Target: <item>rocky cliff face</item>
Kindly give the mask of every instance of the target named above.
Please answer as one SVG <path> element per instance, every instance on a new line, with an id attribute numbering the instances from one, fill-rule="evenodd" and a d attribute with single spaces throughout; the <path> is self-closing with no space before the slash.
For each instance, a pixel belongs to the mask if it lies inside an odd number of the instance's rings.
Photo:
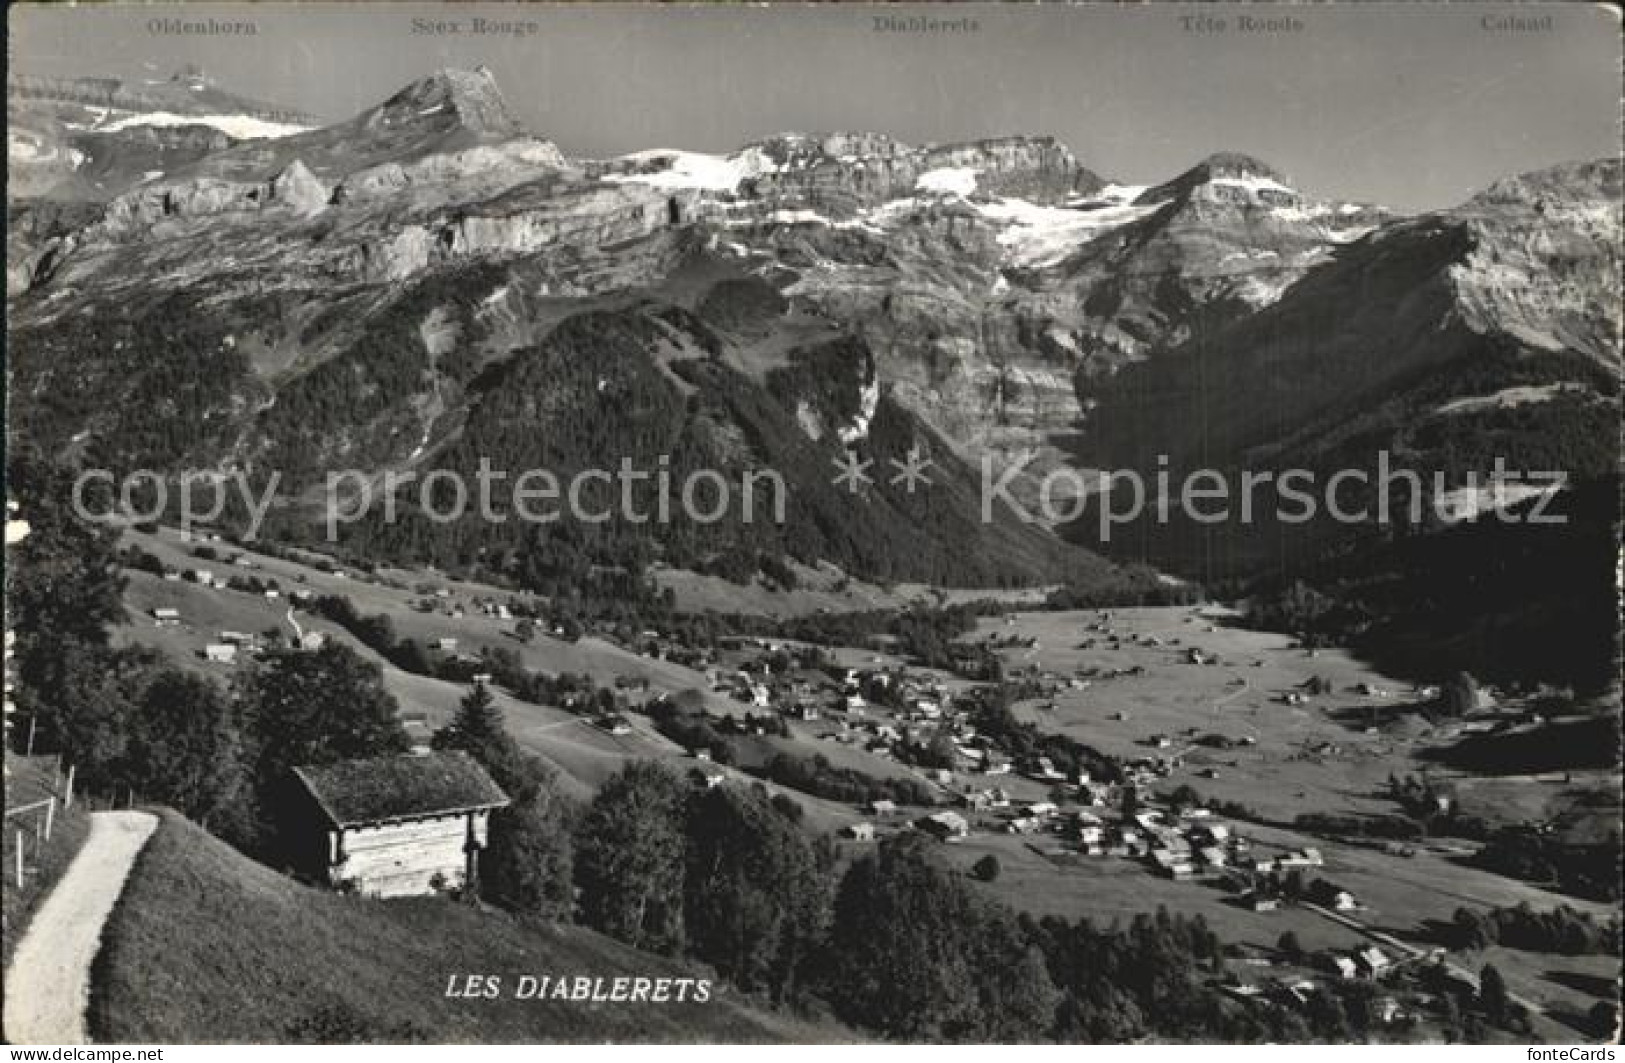
<path id="1" fill-rule="evenodd" d="M 133 83 L 113 79 L 7 76 L 8 172 L 11 195 L 101 202 L 246 139 L 286 135 L 316 125 L 315 119 L 298 111 L 250 100 L 225 91 L 198 71 L 186 71 L 166 80 Z"/>
<path id="2" fill-rule="evenodd" d="M 488 163 L 508 172 L 516 167 L 536 170 L 561 162 L 553 146 L 527 137 L 505 103 L 489 72 L 482 69 L 473 72 L 446 70 L 414 83 L 388 100 L 344 122 L 281 136 L 246 139 L 167 176 L 179 180 L 207 177 L 235 181 L 264 181 L 298 160 L 325 182 L 336 185 L 358 177 L 357 190 L 393 184 L 425 184 L 434 179 L 455 181 L 472 176 Z M 496 154 L 461 154 L 480 147 L 498 147 Z"/>
<path id="3" fill-rule="evenodd" d="M 87 245 L 102 240 L 127 240 L 144 238 L 159 223 L 169 221 L 172 227 L 192 223 L 207 224 L 212 215 L 278 209 L 302 216 L 325 208 L 330 196 L 329 190 L 296 158 L 288 167 L 265 182 L 236 182 L 204 177 L 170 183 L 156 183 L 119 196 L 109 203 L 100 221 L 82 234 Z"/>
<path id="4" fill-rule="evenodd" d="M 605 179 L 695 190 L 720 221 L 722 245 L 755 268 L 779 276 L 792 302 L 858 329 L 880 356 L 883 374 L 908 404 L 966 448 L 966 454 L 1038 452 L 1037 470 L 1074 459 L 1067 449 L 1091 401 L 1085 384 L 1187 339 L 1192 331 L 1253 313 L 1390 215 L 1376 207 L 1319 201 L 1296 191 L 1264 164 L 1239 156 L 1215 156 L 1164 185 L 1149 189 L 1105 184 L 1053 141 L 1027 137 L 914 150 L 883 137 L 779 138 L 720 159 L 654 153 Z"/>
<path id="5" fill-rule="evenodd" d="M 550 170 L 567 168 L 566 160 L 555 145 L 526 136 L 506 142 L 429 155 L 406 161 L 390 161 L 350 174 L 335 188 L 335 196 L 340 202 L 413 193 L 446 201 L 458 196 L 471 197 L 494 194 Z"/>
<path id="6" fill-rule="evenodd" d="M 691 197 L 642 189 L 578 185 L 564 189 L 545 182 L 522 186 L 478 209 L 438 213 L 421 223 L 408 225 L 359 244 L 338 271 L 358 280 L 403 280 L 430 269 L 487 259 L 509 260 L 549 251 L 574 257 L 578 263 L 597 258 L 603 248 L 637 242 L 670 228 L 673 209 L 680 212 Z"/>
<path id="7" fill-rule="evenodd" d="M 522 124 L 511 110 L 488 68 L 480 67 L 472 71 L 445 69 L 412 84 L 363 117 L 363 125 L 376 129 L 383 129 L 427 115 L 441 115 L 458 127 L 495 139 L 507 139 L 520 136 L 523 132 Z"/>
<path id="8" fill-rule="evenodd" d="M 1620 253 L 1622 185 L 1618 159 L 1561 166 L 1500 181 L 1448 215 L 1466 227 L 1473 249 L 1450 273 L 1464 319 L 1477 332 L 1501 330 L 1534 347 L 1549 350 L 1576 350 L 1617 371 L 1621 336 Z"/>
<path id="9" fill-rule="evenodd" d="M 1120 463 L 1148 467 L 1159 452 L 1187 465 L 1204 461 L 1329 469 L 1336 465 L 1368 468 L 1380 449 L 1408 467 L 1442 471 L 1449 496 L 1467 473 L 1486 473 L 1495 457 L 1514 470 L 1562 470 L 1577 478 L 1608 474 L 1617 462 L 1611 425 L 1618 417 L 1620 360 L 1620 169 L 1617 160 L 1558 168 L 1503 181 L 1458 208 L 1385 224 L 1313 268 L 1269 307 L 1185 340 L 1097 384 L 1093 445 Z M 1169 428 L 1199 424 L 1199 434 Z"/>
<path id="10" fill-rule="evenodd" d="M 317 124 L 317 119 L 307 113 L 276 104 L 248 99 L 223 90 L 213 78 L 196 67 L 178 71 L 165 80 L 150 80 L 139 83 L 113 78 L 66 78 L 9 73 L 7 77 L 7 106 L 20 109 L 32 105 L 52 105 L 99 109 L 128 114 L 241 115 L 269 122 L 309 127 Z"/>
<path id="11" fill-rule="evenodd" d="M 1037 453 L 1032 470 L 1139 460 L 1150 445 L 1181 454 L 1326 453 L 1395 435 L 1399 421 L 1519 387 L 1574 386 L 1601 399 L 1619 373 L 1619 164 L 1571 166 L 1501 182 L 1457 209 L 1406 220 L 1375 206 L 1319 200 L 1258 159 L 1218 154 L 1153 188 L 1107 183 L 1049 138 L 1020 137 L 916 148 L 877 134 L 782 135 L 722 157 L 660 148 L 613 160 L 573 160 L 519 125 L 487 72 L 441 71 L 338 125 L 242 138 L 216 126 L 133 124 L 115 132 L 75 130 L 84 103 L 22 91 L 30 124 L 11 152 L 42 179 L 15 186 L 7 271 L 22 401 L 64 446 L 120 439 L 119 454 L 251 461 L 304 440 L 300 425 L 355 410 L 356 427 L 334 430 L 335 450 L 387 468 L 425 461 L 462 431 L 471 405 L 507 363 L 584 309 L 631 313 L 648 300 L 682 323 L 664 338 L 639 319 L 647 356 L 693 395 L 707 386 L 680 364 L 713 361 L 769 393 L 792 377 L 818 396 L 769 395 L 791 412 L 783 424 L 813 446 L 865 445 L 893 408 L 960 462 Z M 151 344 L 177 319 L 218 377 L 187 400 L 208 431 L 182 446 L 140 420 L 170 387 L 145 362 L 166 357 Z M 67 199 L 33 197 L 60 170 L 101 194 Z M 1442 377 L 1476 356 L 1489 367 L 1455 389 Z M 739 291 L 772 292 L 739 313 Z M 1405 441 L 1428 453 L 1448 450 L 1431 437 Z M 82 359 L 79 380 L 63 376 L 64 358 Z"/>
<path id="12" fill-rule="evenodd" d="M 593 175 L 615 181 L 636 181 L 661 186 L 699 189 L 746 208 L 805 209 L 845 220 L 922 190 L 934 193 L 949 190 L 987 195 L 1024 195 L 1045 203 L 1100 189 L 1102 181 L 1080 165 L 1068 149 L 1049 138 L 1014 137 L 916 149 L 879 134 L 842 132 L 819 136 L 787 134 L 755 143 L 725 158 L 682 152 L 647 152 L 593 166 Z"/>

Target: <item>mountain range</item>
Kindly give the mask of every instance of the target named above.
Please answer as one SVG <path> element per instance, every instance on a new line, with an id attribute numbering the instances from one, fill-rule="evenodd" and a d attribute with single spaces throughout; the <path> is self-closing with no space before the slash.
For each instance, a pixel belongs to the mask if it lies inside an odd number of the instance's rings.
<path id="1" fill-rule="evenodd" d="M 353 547 L 509 569 L 548 542 L 599 557 L 752 570 L 757 556 L 836 565 L 852 575 L 961 585 L 1108 578 L 1118 561 L 1149 560 L 1176 573 L 1211 578 L 1316 558 L 1337 544 L 1324 527 L 1283 549 L 1279 531 L 1225 530 L 1217 572 L 1212 534 L 1149 533 L 1101 550 L 1083 528 L 978 519 L 980 465 L 1026 461 L 1013 493 L 1030 498 L 1047 472 L 1129 467 L 1368 468 L 1379 449 L 1447 475 L 1449 492 L 1496 454 L 1518 469 L 1566 469 L 1577 481 L 1616 473 L 1621 321 L 1619 159 L 1578 162 L 1501 180 L 1455 208 L 1408 216 L 1374 204 L 1317 199 L 1270 165 L 1240 154 L 1214 154 L 1156 186 L 1113 182 L 1043 136 L 912 147 L 879 133 L 778 134 L 722 156 L 659 147 L 614 159 L 577 159 L 522 126 L 487 70 L 441 70 L 337 125 L 236 97 L 194 72 L 157 85 L 15 77 L 8 81 L 10 386 L 14 429 L 51 454 L 115 468 L 279 470 L 295 493 L 281 516 L 292 529 L 308 516 L 321 471 L 471 469 L 478 457 L 572 471 L 603 457 L 672 455 L 677 468 L 778 468 L 792 483 L 791 519 L 782 527 L 678 526 L 546 533 L 508 528 L 357 527 Z M 832 462 L 849 449 L 878 466 L 918 451 L 936 465 L 937 487 L 915 495 L 880 477 L 857 498 L 831 484 Z M 1446 525 L 1485 504 L 1456 496 Z"/>

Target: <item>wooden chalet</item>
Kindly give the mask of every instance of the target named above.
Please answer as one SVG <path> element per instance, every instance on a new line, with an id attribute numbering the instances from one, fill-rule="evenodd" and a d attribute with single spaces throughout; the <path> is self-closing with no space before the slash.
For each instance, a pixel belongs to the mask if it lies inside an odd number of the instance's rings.
<path id="1" fill-rule="evenodd" d="M 305 868 L 325 883 L 370 895 L 386 897 L 421 895 L 478 881 L 478 853 L 487 844 L 489 815 L 511 801 L 474 759 L 460 750 L 343 761 L 331 765 L 299 767 L 293 772 L 308 805 L 296 815 L 298 846 Z"/>

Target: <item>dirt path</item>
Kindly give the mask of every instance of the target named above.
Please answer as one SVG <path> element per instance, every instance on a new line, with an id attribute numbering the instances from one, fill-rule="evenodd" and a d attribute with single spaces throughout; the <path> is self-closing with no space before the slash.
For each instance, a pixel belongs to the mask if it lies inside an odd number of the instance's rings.
<path id="1" fill-rule="evenodd" d="M 16 950 L 5 980 L 4 1027 L 8 1042 L 15 1044 L 80 1044 L 88 1042 L 86 1022 L 91 964 L 99 948 L 102 928 L 120 893 L 135 858 L 157 825 L 156 817 L 148 813 L 128 811 L 92 814 L 88 839 L 35 915 Z"/>

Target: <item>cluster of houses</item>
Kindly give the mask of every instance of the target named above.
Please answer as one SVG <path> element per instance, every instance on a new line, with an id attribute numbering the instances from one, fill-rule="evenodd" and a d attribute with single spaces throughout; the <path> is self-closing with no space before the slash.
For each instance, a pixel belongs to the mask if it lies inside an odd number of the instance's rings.
<path id="1" fill-rule="evenodd" d="M 1062 840 L 1066 852 L 1095 857 L 1112 857 L 1142 861 L 1154 873 L 1176 881 L 1215 878 L 1232 891 L 1241 893 L 1241 902 L 1257 912 L 1278 909 L 1284 900 L 1279 884 L 1282 875 L 1324 866 L 1322 854 L 1314 847 L 1263 854 L 1255 851 L 1249 841 L 1206 808 L 1193 808 L 1167 811 L 1147 807 L 1128 816 L 1104 815 L 1096 809 L 1114 799 L 1117 788 L 1092 785 L 1087 778 L 1075 788 L 1088 807 L 1059 807 L 1053 800 L 1015 801 L 1002 787 L 968 791 L 957 796 L 964 811 L 996 815 L 998 829 L 1006 833 L 1026 835 L 1049 834 Z M 948 842 L 968 836 L 974 826 L 961 812 L 939 812 L 918 819 L 913 826 Z M 1304 899 L 1337 910 L 1352 910 L 1359 906 L 1352 893 L 1322 878 L 1310 881 Z M 866 810 L 882 818 L 897 811 L 889 802 L 876 802 Z"/>
<path id="2" fill-rule="evenodd" d="M 1239 893 L 1240 904 L 1254 911 L 1269 912 L 1300 900 L 1325 908 L 1344 912 L 1358 910 L 1361 906 L 1354 893 L 1338 884 L 1318 877 L 1301 886 L 1301 876 L 1304 871 L 1322 866 L 1323 861 L 1318 849 L 1306 847 L 1267 858 L 1254 858 L 1235 863 L 1226 872 L 1225 886 Z M 1294 887 L 1294 875 L 1300 884 Z"/>
<path id="3" fill-rule="evenodd" d="M 1143 859 L 1155 873 L 1180 882 L 1194 878 L 1200 873 L 1220 873 L 1226 868 L 1253 861 L 1250 843 L 1205 809 L 1184 809 L 1175 814 L 1153 809 L 1142 810 L 1109 826 L 1090 831 L 1085 851 L 1091 855 L 1111 855 Z"/>
<path id="4" fill-rule="evenodd" d="M 437 614 L 456 619 L 464 618 L 467 614 L 464 606 L 453 598 L 451 592 L 445 588 L 419 588 L 421 596 L 410 601 L 409 605 L 415 611 L 426 614 Z"/>
<path id="5" fill-rule="evenodd" d="M 632 642 L 630 648 L 646 658 L 668 662 L 699 671 L 706 671 L 715 667 L 717 660 L 715 652 L 708 648 L 692 645 L 687 641 L 656 630 L 643 630 Z"/>
<path id="6" fill-rule="evenodd" d="M 256 634 L 224 629 L 218 632 L 214 640 L 207 642 L 199 652 L 199 656 L 207 662 L 227 665 L 236 664 L 240 655 L 259 656 L 266 650 L 265 640 Z M 287 644 L 295 648 L 305 650 L 318 650 L 324 644 L 325 636 L 322 632 L 305 630 L 298 622 L 290 605 L 286 618 L 291 630 Z M 181 627 L 185 625 L 185 619 L 180 609 L 174 606 L 155 606 L 150 609 L 151 619 L 156 627 Z M 306 592 L 295 592 L 302 599 L 308 599 Z"/>
<path id="7" fill-rule="evenodd" d="M 207 642 L 199 654 L 207 662 L 229 665 L 237 663 L 240 655 L 255 657 L 262 655 L 266 650 L 265 640 L 254 634 L 229 630 L 220 630 L 216 641 Z M 292 631 L 287 644 L 298 649 L 310 651 L 321 649 L 326 637 L 321 631 L 306 631 L 295 620 L 290 608 L 288 618 Z"/>
<path id="8" fill-rule="evenodd" d="M 1395 962 L 1383 949 L 1375 945 L 1368 945 L 1348 952 L 1330 952 L 1323 954 L 1322 961 L 1328 972 L 1343 978 L 1380 979 L 1392 970 Z"/>
<path id="9" fill-rule="evenodd" d="M 957 842 L 970 836 L 973 826 L 963 815 L 952 811 L 938 811 L 921 816 L 906 825 L 946 843 Z M 879 822 L 865 820 L 849 824 L 842 828 L 841 834 L 851 840 L 865 842 L 874 841 L 878 836 L 880 825 L 890 820 L 895 822 L 900 812 L 895 803 L 888 800 L 878 800 L 869 803 L 866 808 Z"/>
<path id="10" fill-rule="evenodd" d="M 1253 979 L 1234 969 L 1222 980 L 1214 983 L 1217 989 L 1243 1002 L 1264 1002 L 1302 1012 L 1310 1011 L 1314 997 L 1325 990 L 1326 977 L 1342 981 L 1358 981 L 1383 986 L 1388 990 L 1369 997 L 1369 1014 L 1372 1021 L 1387 1026 L 1413 1019 L 1426 1001 L 1443 987 L 1443 991 L 1469 999 L 1478 992 L 1477 980 L 1444 964 L 1442 951 L 1435 951 L 1430 958 L 1418 955 L 1396 958 L 1377 944 L 1366 944 L 1352 949 L 1324 951 L 1292 962 L 1293 973 Z M 1247 965 L 1273 966 L 1272 961 L 1257 957 L 1244 960 Z M 1418 982 L 1431 986 L 1427 992 L 1418 991 Z M 1400 982 L 1401 975 L 1421 976 Z"/>
<path id="11" fill-rule="evenodd" d="M 732 669 L 724 666 L 718 652 L 689 647 L 654 631 L 645 631 L 635 647 L 646 656 L 684 664 L 703 671 L 712 690 L 754 707 L 773 708 L 788 716 L 800 709 L 835 708 L 842 686 L 825 671 L 820 650 L 756 636 L 724 636 L 717 641 L 723 650 L 738 661 Z"/>
<path id="12" fill-rule="evenodd" d="M 786 719 L 827 724 L 821 739 L 857 746 L 883 757 L 895 756 L 899 745 L 920 744 L 945 736 L 953 742 L 955 767 L 982 774 L 999 775 L 1011 771 L 1010 760 L 977 734 L 966 712 L 955 710 L 952 694 L 939 680 L 912 675 L 907 669 L 848 668 L 837 679 L 808 660 L 792 660 L 790 666 L 777 671 L 740 667 L 728 672 L 713 666 L 706 671 L 710 689 L 745 705 L 778 713 Z M 946 786 L 953 778 L 953 768 L 938 768 L 928 772 L 933 781 Z M 764 642 L 761 648 L 780 653 L 776 643 Z"/>
<path id="13" fill-rule="evenodd" d="M 471 609 L 475 614 L 493 619 L 506 621 L 516 619 L 515 607 L 506 602 L 487 597 L 477 596 L 466 604 L 455 597 L 449 589 L 442 587 L 436 588 L 421 584 L 414 590 L 421 596 L 411 600 L 408 605 L 415 611 L 426 614 L 437 614 L 454 619 L 465 619 Z"/>
<path id="14" fill-rule="evenodd" d="M 1216 984 L 1218 989 L 1238 1000 L 1249 1003 L 1264 1002 L 1291 1010 L 1306 1012 L 1311 1008 L 1312 999 L 1323 987 L 1312 977 L 1266 978 L 1255 982 L 1239 976 Z M 1388 1026 L 1404 1021 L 1412 1014 L 1396 995 L 1380 995 L 1371 1000 L 1371 1017 L 1377 1023 Z M 1345 957 L 1349 969 L 1356 973 L 1342 974 L 1344 964 L 1331 972 L 1345 978 L 1365 977 L 1374 980 L 1383 976 L 1379 973 L 1364 975 L 1357 972 L 1371 969 L 1355 964 L 1351 957 Z"/>
<path id="15" fill-rule="evenodd" d="M 203 658 L 211 663 L 232 664 L 237 662 L 239 650 L 253 656 L 261 651 L 260 639 L 252 634 L 228 630 L 219 631 L 218 641 L 205 644 L 202 653 Z"/>
<path id="16" fill-rule="evenodd" d="M 161 578 L 169 582 L 190 582 L 202 587 L 215 590 L 233 590 L 251 594 L 274 601 L 285 596 L 275 580 L 263 581 L 257 577 L 234 574 L 223 576 L 208 568 L 199 567 L 181 568 L 164 565 Z M 261 567 L 258 562 L 243 553 L 219 560 L 236 568 L 255 571 Z M 287 595 L 292 601 L 308 600 L 311 596 L 308 591 L 295 590 Z"/>

